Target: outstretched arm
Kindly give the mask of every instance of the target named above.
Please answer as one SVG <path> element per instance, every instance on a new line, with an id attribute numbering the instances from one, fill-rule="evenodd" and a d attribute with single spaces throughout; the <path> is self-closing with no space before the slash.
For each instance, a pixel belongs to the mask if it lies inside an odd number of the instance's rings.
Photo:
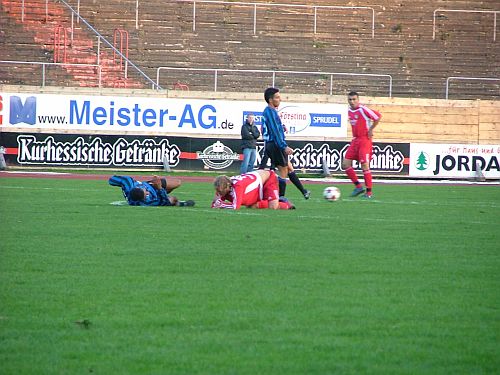
<path id="1" fill-rule="evenodd" d="M 125 190 L 129 190 L 134 187 L 134 182 L 135 182 L 133 178 L 128 176 L 121 176 L 115 175 L 111 177 L 110 177 L 108 181 L 108 183 L 112 186 L 117 186 L 127 189 Z"/>

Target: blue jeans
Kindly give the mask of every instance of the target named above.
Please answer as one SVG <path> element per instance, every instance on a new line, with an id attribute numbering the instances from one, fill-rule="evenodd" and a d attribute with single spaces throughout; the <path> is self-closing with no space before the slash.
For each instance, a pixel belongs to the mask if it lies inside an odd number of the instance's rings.
<path id="1" fill-rule="evenodd" d="M 241 174 L 247 173 L 253 171 L 256 158 L 256 149 L 252 148 L 244 148 L 243 151 L 243 155 L 244 157 L 241 164 L 240 171 Z"/>

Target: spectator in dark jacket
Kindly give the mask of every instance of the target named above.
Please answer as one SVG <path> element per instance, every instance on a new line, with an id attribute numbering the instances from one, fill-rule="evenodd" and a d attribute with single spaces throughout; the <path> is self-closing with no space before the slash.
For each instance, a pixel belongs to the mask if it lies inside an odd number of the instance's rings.
<path id="1" fill-rule="evenodd" d="M 242 144 L 243 159 L 240 170 L 241 174 L 252 172 L 254 167 L 256 156 L 256 141 L 260 136 L 260 132 L 257 127 L 254 123 L 254 114 L 249 114 L 245 122 L 242 126 L 241 130 Z"/>

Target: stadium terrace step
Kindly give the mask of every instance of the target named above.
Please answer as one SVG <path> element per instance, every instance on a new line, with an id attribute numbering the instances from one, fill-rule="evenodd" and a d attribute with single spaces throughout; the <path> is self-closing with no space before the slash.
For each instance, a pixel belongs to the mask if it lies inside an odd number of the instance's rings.
<path id="1" fill-rule="evenodd" d="M 222 4 L 200 4 L 197 8 L 196 32 L 193 32 L 192 3 L 178 3 L 174 1 L 152 0 L 140 11 L 139 28 L 135 30 L 135 2 L 110 0 L 105 2 L 81 2 L 80 13 L 104 35 L 112 36 L 115 28 L 126 28 L 130 33 L 130 58 L 150 76 L 156 76 L 156 69 L 160 66 L 219 68 L 261 69 L 390 74 L 393 78 L 393 94 L 397 96 L 443 97 L 444 90 L 443 83 L 447 76 L 462 74 L 470 76 L 498 76 L 498 69 L 490 62 L 500 60 L 500 43 L 492 41 L 493 25 L 492 16 L 446 13 L 438 18 L 435 41 L 432 37 L 432 12 L 439 5 L 430 0 L 394 3 L 387 0 L 367 0 L 361 5 L 375 7 L 375 39 L 371 39 L 371 13 L 361 11 L 336 11 L 318 10 L 317 34 L 313 33 L 313 13 L 311 9 L 264 7 L 258 9 L 257 30 L 254 36 L 252 11 L 251 7 Z M 191 89 L 213 89 L 213 75 L 164 71 L 160 80 L 170 83 L 188 76 Z M 324 79 L 287 78 L 280 78 L 278 83 L 286 83 L 286 90 L 307 93 L 324 87 Z M 364 94 L 382 92 L 380 81 L 369 81 L 357 78 L 341 80 L 336 91 L 343 90 L 353 85 Z M 252 79 L 240 75 L 221 76 L 220 88 L 241 87 L 242 84 L 260 87 L 265 78 Z M 50 3 L 47 23 L 64 23 L 64 14 L 57 13 L 60 6 Z M 35 13 L 40 19 L 45 20 L 45 0 L 25 1 L 37 9 Z M 498 9 L 498 0 L 482 0 L 474 3 L 476 9 Z M 119 68 L 106 61 L 105 54 L 111 60 L 110 51 L 100 55 L 103 68 L 111 71 Z M 0 0 L 10 8 L 19 18 L 20 10 L 18 1 Z M 449 0 L 447 8 L 463 9 L 468 3 L 461 0 Z M 331 5 L 331 0 L 315 0 L 313 5 Z M 51 51 L 50 42 L 39 40 L 41 47 Z M 456 92 L 469 96 L 468 88 L 464 85 Z M 286 4 L 305 4 L 305 0 L 291 0 Z M 74 54 L 75 61 L 83 61 L 81 54 Z M 78 36 L 77 40 L 89 39 Z"/>

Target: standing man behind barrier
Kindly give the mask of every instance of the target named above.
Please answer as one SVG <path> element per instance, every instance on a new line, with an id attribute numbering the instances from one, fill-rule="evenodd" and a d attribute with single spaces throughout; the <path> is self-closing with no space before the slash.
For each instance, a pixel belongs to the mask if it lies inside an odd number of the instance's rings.
<path id="1" fill-rule="evenodd" d="M 260 132 L 257 127 L 254 123 L 254 114 L 248 114 L 247 118 L 241 129 L 242 145 L 243 159 L 240 170 L 240 174 L 244 174 L 253 171 L 256 158 L 256 152 L 257 140 L 260 136 Z"/>

